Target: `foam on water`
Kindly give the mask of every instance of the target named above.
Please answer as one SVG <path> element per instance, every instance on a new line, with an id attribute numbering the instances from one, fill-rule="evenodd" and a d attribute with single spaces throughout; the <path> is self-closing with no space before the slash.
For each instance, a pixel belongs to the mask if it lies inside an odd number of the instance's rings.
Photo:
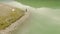
<path id="1" fill-rule="evenodd" d="M 19 30 L 17 31 L 20 31 L 16 34 L 60 34 L 60 9 L 55 9 L 44 7 L 39 8 L 35 8 L 28 6 L 22 4 L 15 1 L 11 1 L 13 2 L 7 2 L 9 3 L 5 2 L 6 3 L 13 6 L 20 8 L 24 10 L 26 10 L 26 7 L 31 13 L 31 17 L 28 17 L 30 18 L 21 25 L 20 26 Z M 28 25 L 29 25 L 29 26 L 28 27 Z"/>

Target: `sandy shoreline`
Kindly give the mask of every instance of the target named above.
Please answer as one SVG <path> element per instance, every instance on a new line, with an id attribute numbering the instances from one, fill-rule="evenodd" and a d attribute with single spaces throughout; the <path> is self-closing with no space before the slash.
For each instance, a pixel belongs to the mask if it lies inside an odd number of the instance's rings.
<path id="1" fill-rule="evenodd" d="M 11 32 L 14 31 L 16 28 L 18 28 L 18 25 L 20 25 L 23 21 L 27 19 L 29 15 L 30 14 L 29 11 L 25 12 L 25 15 L 21 19 L 18 20 L 16 22 L 10 25 L 10 26 L 3 30 L 0 30 L 0 34 L 13 34 Z M 26 11 L 26 9 L 23 7 L 24 8 L 24 11 Z M 8 3 L 10 5 L 9 3 Z M 3 3 L 3 2 L 2 2 Z M 23 6 L 23 5 L 22 6 Z M 21 7 L 22 8 L 22 7 Z"/>

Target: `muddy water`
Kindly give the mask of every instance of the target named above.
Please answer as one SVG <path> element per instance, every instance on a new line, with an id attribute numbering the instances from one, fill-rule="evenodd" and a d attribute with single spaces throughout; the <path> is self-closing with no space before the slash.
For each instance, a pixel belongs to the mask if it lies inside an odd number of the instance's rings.
<path id="1" fill-rule="evenodd" d="M 12 1 L 12 2 L 7 3 L 9 4 L 17 7 L 21 7 L 19 8 L 24 9 L 25 11 L 26 7 L 30 12 L 31 14 L 29 18 L 20 25 L 17 31 L 15 31 L 15 34 L 60 34 L 60 9 L 54 9 L 45 7 L 37 8 L 33 8 L 29 6 L 21 5 L 20 3 Z M 22 7 L 23 7 L 24 8 L 22 8 Z"/>

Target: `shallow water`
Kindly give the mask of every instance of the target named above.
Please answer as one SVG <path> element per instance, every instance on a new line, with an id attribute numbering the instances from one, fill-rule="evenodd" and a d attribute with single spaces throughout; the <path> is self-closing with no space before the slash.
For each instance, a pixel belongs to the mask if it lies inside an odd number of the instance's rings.
<path id="1" fill-rule="evenodd" d="M 20 25 L 17 31 L 15 31 L 15 34 L 60 34 L 60 9 L 55 9 L 44 7 L 39 8 L 35 8 L 28 6 L 17 3 L 19 2 L 11 1 L 13 2 L 9 2 L 8 4 L 18 7 L 22 7 L 20 8 L 25 10 L 27 7 L 29 11 L 30 9 L 31 14 L 29 18 L 24 22 Z"/>

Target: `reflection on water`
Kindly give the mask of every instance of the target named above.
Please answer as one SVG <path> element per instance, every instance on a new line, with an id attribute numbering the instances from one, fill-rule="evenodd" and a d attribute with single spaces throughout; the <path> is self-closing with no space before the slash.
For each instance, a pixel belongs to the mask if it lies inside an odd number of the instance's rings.
<path id="1" fill-rule="evenodd" d="M 42 8 L 36 8 L 34 9 L 34 8 L 30 8 L 29 10 L 30 10 L 31 13 L 31 15 L 28 20 L 28 19 L 23 23 L 19 27 L 18 30 L 16 31 L 17 33 L 16 34 L 60 34 L 60 9 L 44 8 L 43 6 Z M 12 4 L 18 6 L 19 3 L 15 3 L 13 2 Z M 22 9 L 25 9 L 26 7 Z M 19 7 L 21 7 L 20 5 Z M 13 3 L 14 3 L 14 4 Z M 17 4 L 17 5 L 16 4 Z M 32 10 L 33 10 L 33 11 Z"/>

